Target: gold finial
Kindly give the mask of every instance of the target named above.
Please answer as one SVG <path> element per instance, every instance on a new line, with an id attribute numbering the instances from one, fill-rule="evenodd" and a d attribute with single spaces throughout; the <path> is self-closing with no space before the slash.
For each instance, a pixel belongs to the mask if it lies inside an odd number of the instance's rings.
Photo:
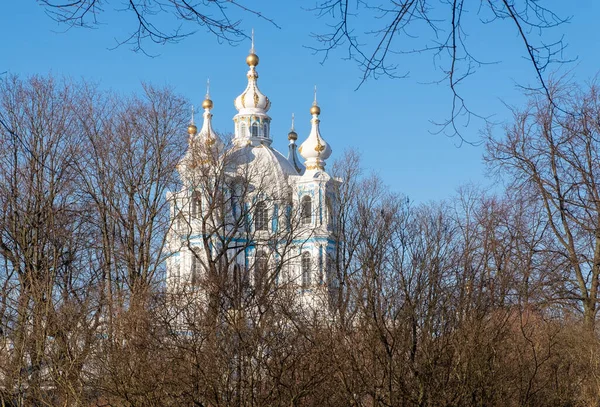
<path id="1" fill-rule="evenodd" d="M 205 109 L 212 109 L 213 107 L 213 103 L 211 99 L 210 98 L 210 82 L 208 78 L 207 80 L 207 91 L 205 96 L 205 100 L 203 101 L 202 106 Z"/>
<path id="2" fill-rule="evenodd" d="M 320 108 L 317 104 L 317 87 L 315 84 L 314 91 L 314 99 L 311 109 L 310 107 L 310 111 L 311 115 L 319 115 L 320 113 Z"/>
<path id="3" fill-rule="evenodd" d="M 292 123 L 290 132 L 288 134 L 288 140 L 292 141 L 296 141 L 298 138 L 298 136 L 294 128 L 294 113 L 292 113 Z"/>
<path id="4" fill-rule="evenodd" d="M 192 136 L 196 134 L 197 132 L 197 127 L 194 122 L 194 107 L 192 104 L 191 111 L 191 120 L 189 125 L 187 129 L 189 135 Z"/>
<path id="5" fill-rule="evenodd" d="M 247 65 L 251 67 L 255 67 L 259 64 L 259 59 L 255 52 L 254 41 L 254 29 L 252 29 L 251 40 L 252 41 L 251 45 L 250 54 L 247 56 L 246 61 Z"/>

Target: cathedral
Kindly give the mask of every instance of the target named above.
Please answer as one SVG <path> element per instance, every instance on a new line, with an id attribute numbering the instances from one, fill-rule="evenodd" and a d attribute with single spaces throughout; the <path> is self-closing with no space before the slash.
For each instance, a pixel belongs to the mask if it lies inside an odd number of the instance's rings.
<path id="1" fill-rule="evenodd" d="M 238 113 L 233 118 L 234 128 L 232 140 L 225 140 L 213 131 L 211 122 L 213 105 L 208 89 L 203 104 L 203 122 L 199 132 L 193 117 L 188 128 L 189 146 L 178 166 L 181 183 L 181 189 L 169 193 L 171 224 L 167 245 L 170 255 L 167 261 L 167 292 L 192 292 L 208 301 L 207 293 L 216 283 L 227 292 L 228 306 L 235 307 L 246 297 L 258 298 L 268 293 L 285 296 L 299 306 L 317 312 L 323 312 L 332 307 L 338 284 L 334 267 L 338 242 L 335 220 L 339 204 L 337 189 L 342 181 L 329 175 L 325 163 L 333 151 L 320 133 L 320 108 L 317 103 L 316 92 L 310 111 L 311 131 L 299 145 L 292 118 L 287 157 L 272 147 L 269 110 L 272 102 L 258 89 L 258 60 L 253 44 L 247 59 L 247 86 L 233 102 Z"/>

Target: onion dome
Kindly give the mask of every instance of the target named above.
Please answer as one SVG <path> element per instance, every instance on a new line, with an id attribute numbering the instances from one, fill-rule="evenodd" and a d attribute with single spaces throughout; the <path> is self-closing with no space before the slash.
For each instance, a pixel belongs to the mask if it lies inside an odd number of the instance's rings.
<path id="1" fill-rule="evenodd" d="M 319 128 L 320 119 L 318 117 L 320 113 L 320 108 L 317 103 L 316 94 L 316 86 L 315 88 L 315 95 L 313 104 L 310 110 L 312 116 L 311 123 L 311 130 L 309 136 L 301 145 L 298 150 L 301 155 L 305 160 L 306 170 L 323 170 L 325 166 L 325 160 L 330 157 L 332 151 L 329 145 L 321 136 Z"/>
<path id="2" fill-rule="evenodd" d="M 258 89 L 257 80 L 259 76 L 255 68 L 259 64 L 259 59 L 254 50 L 254 34 L 252 34 L 252 45 L 250 53 L 246 59 L 246 62 L 250 68 L 247 73 L 248 83 L 244 92 L 235 99 L 234 104 L 240 114 L 266 113 L 270 108 L 271 104 L 269 99 Z"/>

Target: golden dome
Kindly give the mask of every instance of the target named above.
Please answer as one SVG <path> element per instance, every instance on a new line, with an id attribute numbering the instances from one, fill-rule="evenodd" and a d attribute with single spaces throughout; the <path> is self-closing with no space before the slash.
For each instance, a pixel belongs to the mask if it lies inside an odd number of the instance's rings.
<path id="1" fill-rule="evenodd" d="M 311 116 L 312 115 L 320 115 L 320 107 L 318 105 L 314 104 L 313 104 L 310 109 Z"/>
<path id="2" fill-rule="evenodd" d="M 294 140 L 294 141 L 298 139 L 298 137 L 297 133 L 293 130 L 291 130 L 288 134 L 288 140 Z"/>
<path id="3" fill-rule="evenodd" d="M 197 132 L 197 126 L 193 124 L 190 124 L 187 130 L 189 135 L 195 135 Z"/>
<path id="4" fill-rule="evenodd" d="M 202 106 L 205 109 L 212 109 L 213 107 L 213 103 L 211 99 L 207 98 L 203 101 Z"/>
<path id="5" fill-rule="evenodd" d="M 254 53 L 252 52 L 247 56 L 246 61 L 247 65 L 250 66 L 257 66 L 259 62 L 259 57 Z"/>

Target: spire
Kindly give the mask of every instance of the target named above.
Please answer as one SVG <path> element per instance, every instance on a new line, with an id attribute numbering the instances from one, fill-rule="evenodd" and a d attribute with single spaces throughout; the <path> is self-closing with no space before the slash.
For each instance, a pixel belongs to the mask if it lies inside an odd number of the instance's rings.
<path id="1" fill-rule="evenodd" d="M 207 80 L 207 92 L 204 100 L 202 106 L 204 109 L 203 117 L 204 119 L 203 123 L 202 128 L 199 133 L 199 138 L 210 138 L 214 136 L 212 129 L 212 115 L 210 111 L 214 107 L 212 100 L 210 99 L 209 88 L 209 83 Z"/>
<path id="2" fill-rule="evenodd" d="M 210 92 L 209 88 L 210 84 L 207 79 L 207 92 L 204 100 L 202 106 L 204 109 L 203 118 L 203 122 L 202 127 L 195 139 L 197 141 L 209 148 L 216 148 L 216 151 L 219 152 L 223 150 L 223 144 L 219 137 L 217 136 L 212 128 L 212 116 L 211 110 L 213 107 L 213 102 L 210 98 Z"/>
<path id="3" fill-rule="evenodd" d="M 213 103 L 211 99 L 210 98 L 210 83 L 208 78 L 207 81 L 207 90 L 204 101 L 203 100 L 202 106 L 204 109 L 210 111 L 213 107 Z"/>
<path id="4" fill-rule="evenodd" d="M 290 133 L 289 131 L 288 136 L 288 140 L 290 140 L 290 143 L 295 143 L 298 137 L 297 133 L 295 132 L 294 123 L 294 113 L 292 113 L 292 117 Z"/>
<path id="5" fill-rule="evenodd" d="M 294 115 L 292 112 L 292 118 L 291 129 L 288 135 L 288 140 L 290 141 L 288 150 L 288 154 L 287 158 L 294 168 L 299 174 L 303 173 L 305 169 L 304 165 L 301 163 L 296 153 L 297 149 L 296 141 L 298 137 L 297 133 L 295 132 L 294 125 Z"/>
<path id="6" fill-rule="evenodd" d="M 314 116 L 316 113 L 317 117 L 320 113 L 320 109 L 317 103 L 317 87 L 315 84 L 314 89 L 314 100 L 310 110 L 310 113 Z"/>
<path id="7" fill-rule="evenodd" d="M 194 107 L 192 104 L 191 109 L 191 118 L 190 123 L 187 129 L 189 135 L 192 137 L 197 133 L 197 126 L 195 125 L 194 116 Z"/>
<path id="8" fill-rule="evenodd" d="M 332 151 L 329 145 L 321 136 L 319 126 L 320 121 L 319 117 L 320 113 L 320 108 L 317 103 L 316 94 L 316 85 L 315 87 L 314 100 L 310 110 L 312 116 L 311 123 L 311 130 L 308 137 L 298 149 L 299 153 L 306 159 L 305 163 L 307 171 L 314 170 L 324 170 L 325 165 L 325 160 L 331 155 Z"/>
<path id="9" fill-rule="evenodd" d="M 254 37 L 254 29 L 252 29 L 251 40 L 251 48 L 249 54 L 246 59 L 246 63 L 252 68 L 257 66 L 259 62 L 259 59 L 255 52 Z"/>

